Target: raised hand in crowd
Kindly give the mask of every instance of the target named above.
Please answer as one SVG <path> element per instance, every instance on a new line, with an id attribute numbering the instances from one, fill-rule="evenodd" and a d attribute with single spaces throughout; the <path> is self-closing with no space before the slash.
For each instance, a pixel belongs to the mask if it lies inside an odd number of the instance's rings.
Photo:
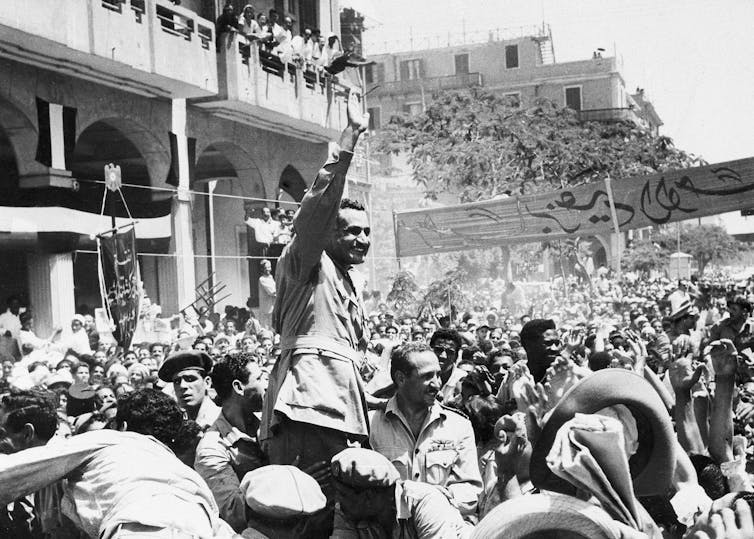
<path id="1" fill-rule="evenodd" d="M 727 507 L 713 511 L 699 520 L 687 533 L 683 538 L 687 539 L 749 539 L 754 537 L 754 520 L 748 503 L 742 499 L 737 499 L 732 509 Z"/>

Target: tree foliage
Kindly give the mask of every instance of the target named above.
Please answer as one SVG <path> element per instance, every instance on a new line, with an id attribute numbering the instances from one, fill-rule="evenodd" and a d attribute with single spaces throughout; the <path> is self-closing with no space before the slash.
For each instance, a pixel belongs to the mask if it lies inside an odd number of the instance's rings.
<path id="1" fill-rule="evenodd" d="M 697 263 L 699 275 L 703 275 L 706 268 L 711 262 L 722 263 L 738 254 L 742 248 L 741 243 L 727 233 L 725 229 L 718 225 L 701 225 L 699 226 L 682 226 L 680 232 L 681 251 L 691 255 Z M 668 256 L 677 251 L 678 232 L 675 225 L 664 229 L 655 240 L 662 248 Z"/>
<path id="2" fill-rule="evenodd" d="M 421 290 L 413 273 L 405 270 L 399 272 L 394 276 L 391 290 L 386 298 L 388 302 L 392 304 L 395 310 L 399 312 L 412 312 L 416 310 L 417 304 L 417 294 Z"/>
<path id="3" fill-rule="evenodd" d="M 436 192 L 457 192 L 462 202 L 482 200 L 505 194 L 528 194 L 578 185 L 609 176 L 618 181 L 622 178 L 701 164 L 701 160 L 674 147 L 671 138 L 651 134 L 630 121 L 600 122 L 581 122 L 574 111 L 541 98 L 528 108 L 514 107 L 510 101 L 483 88 L 472 88 L 468 90 L 442 93 L 429 103 L 424 113 L 408 118 L 393 118 L 377 137 L 376 150 L 384 152 L 408 152 L 415 180 L 424 187 L 429 196 Z"/>
<path id="4" fill-rule="evenodd" d="M 636 240 L 623 252 L 621 261 L 622 269 L 639 273 L 645 275 L 649 274 L 652 270 L 659 271 L 667 267 L 669 252 L 658 243 L 650 239 L 645 240 Z"/>

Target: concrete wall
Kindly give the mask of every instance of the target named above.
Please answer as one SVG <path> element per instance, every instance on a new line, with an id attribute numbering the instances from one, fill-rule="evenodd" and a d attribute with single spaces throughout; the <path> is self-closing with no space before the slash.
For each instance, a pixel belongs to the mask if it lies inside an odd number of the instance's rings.
<path id="1" fill-rule="evenodd" d="M 491 41 L 487 43 L 373 56 L 369 58 L 385 66 L 385 77 L 382 87 L 369 96 L 369 107 L 380 107 L 381 123 L 386 123 L 392 115 L 403 113 L 403 105 L 431 101 L 431 92 L 423 94 L 407 83 L 405 91 L 400 90 L 400 62 L 412 59 L 421 59 L 424 79 L 455 75 L 455 55 L 467 53 L 469 57 L 469 72 L 482 74 L 483 86 L 500 93 L 519 93 L 524 104 L 538 97 L 545 97 L 565 106 L 564 87 L 582 85 L 582 109 L 620 108 L 627 106 L 626 93 L 616 58 L 594 58 L 580 61 L 543 64 L 538 42 L 531 38 L 520 38 L 515 40 Z M 518 45 L 519 68 L 505 68 L 505 49 L 506 45 Z"/>

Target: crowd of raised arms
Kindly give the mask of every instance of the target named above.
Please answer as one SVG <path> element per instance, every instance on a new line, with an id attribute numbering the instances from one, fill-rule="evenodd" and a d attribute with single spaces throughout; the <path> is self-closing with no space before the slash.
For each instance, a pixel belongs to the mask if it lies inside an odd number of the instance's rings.
<path id="1" fill-rule="evenodd" d="M 543 537 L 720 539 L 754 537 L 751 443 L 754 414 L 754 326 L 751 321 L 754 279 L 735 280 L 720 272 L 706 279 L 680 280 L 618 277 L 601 267 L 591 279 L 540 283 L 489 281 L 477 289 L 468 312 L 451 305 L 427 305 L 418 312 L 402 312 L 380 300 L 380 293 L 364 293 L 354 269 L 366 259 L 371 233 L 364 206 L 342 196 L 351 153 L 367 122 L 350 96 L 349 126 L 290 221 L 293 229 L 274 265 L 263 260 L 259 288 L 271 297 L 268 309 L 227 306 L 221 314 L 205 307 L 166 320 L 146 301 L 132 347 L 123 350 L 107 335 L 97 333 L 98 322 L 84 306 L 67 327 L 42 336 L 35 333 L 34 306 L 13 295 L 0 319 L 3 360 L 0 418 L 0 537 L 167 537 L 504 538 Z"/>

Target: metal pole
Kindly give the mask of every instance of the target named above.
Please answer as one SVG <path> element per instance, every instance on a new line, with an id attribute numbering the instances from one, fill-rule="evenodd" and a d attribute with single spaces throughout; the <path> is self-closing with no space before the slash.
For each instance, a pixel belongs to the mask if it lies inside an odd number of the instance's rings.
<path id="1" fill-rule="evenodd" d="M 214 199 L 213 194 L 217 184 L 217 180 L 211 180 L 207 183 L 208 199 L 208 215 L 209 231 L 208 238 L 209 242 L 208 249 L 209 253 L 210 273 L 209 279 L 210 287 L 214 286 L 214 277 L 216 273 L 215 244 L 215 236 L 214 231 L 215 227 L 214 214 Z"/>
<path id="2" fill-rule="evenodd" d="M 681 265 L 680 261 L 681 257 L 681 238 L 680 240 L 681 225 L 680 220 L 677 224 L 677 278 L 680 279 L 681 277 Z"/>
<path id="3" fill-rule="evenodd" d="M 608 174 L 604 181 L 608 197 L 609 206 L 610 206 L 611 217 L 614 228 L 614 232 L 616 235 L 616 254 L 615 258 L 617 263 L 616 274 L 619 281 L 621 277 L 621 257 L 620 232 L 619 223 L 615 206 L 611 184 L 611 179 Z"/>

